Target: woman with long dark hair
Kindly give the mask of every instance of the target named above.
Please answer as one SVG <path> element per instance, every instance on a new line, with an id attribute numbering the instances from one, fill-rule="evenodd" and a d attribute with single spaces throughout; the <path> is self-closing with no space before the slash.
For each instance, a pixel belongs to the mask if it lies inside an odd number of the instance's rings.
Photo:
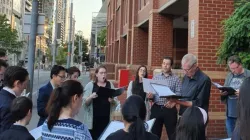
<path id="1" fill-rule="evenodd" d="M 110 83 L 107 79 L 107 70 L 105 66 L 100 66 L 96 69 L 95 73 L 95 77 L 96 75 L 95 81 L 92 81 L 87 84 L 84 90 L 85 92 L 83 98 L 83 103 L 84 113 L 83 120 L 90 130 L 93 139 L 95 140 L 99 138 L 101 134 L 109 123 L 111 119 L 111 115 L 113 111 L 115 111 L 116 107 L 119 103 L 119 101 L 115 98 L 109 98 L 106 96 L 100 96 L 100 98 L 97 94 L 99 87 L 103 87 L 110 88 L 114 89 L 114 86 L 111 81 Z M 108 94 L 106 93 L 99 93 L 102 94 Z"/>
<path id="2" fill-rule="evenodd" d="M 71 139 L 88 140 L 92 140 L 91 136 L 88 130 L 87 126 L 86 126 L 80 122 L 73 119 L 75 115 L 77 115 L 82 105 L 83 91 L 83 87 L 80 82 L 79 82 L 75 80 L 68 80 L 64 82 L 63 82 L 61 86 L 53 90 L 53 92 L 51 95 L 46 109 L 49 115 L 47 119 L 44 123 L 42 127 L 42 138 L 43 140 L 50 139 Z"/>
<path id="3" fill-rule="evenodd" d="M 193 106 L 188 108 L 187 108 L 180 119 L 180 121 L 177 127 L 176 134 L 176 140 L 206 140 L 205 131 L 207 120 L 208 116 L 205 110 L 199 107 Z"/>
<path id="4" fill-rule="evenodd" d="M 159 140 L 159 138 L 155 135 L 146 131 L 146 126 L 147 126 L 145 122 L 146 116 L 146 107 L 144 102 L 140 96 L 136 95 L 132 95 L 126 100 L 122 108 L 122 112 L 123 120 L 125 128 L 117 131 L 109 135 L 106 140 L 118 140 L 116 139 L 123 140 Z"/>
<path id="5" fill-rule="evenodd" d="M 133 95 L 138 95 L 142 97 L 143 100 L 147 99 L 146 98 L 146 94 L 143 89 L 142 78 L 148 78 L 148 75 L 146 66 L 140 65 L 142 66 L 139 66 L 136 72 L 135 80 L 130 82 L 128 87 L 127 94 L 127 98 L 132 95 L 135 94 Z"/>
<path id="6" fill-rule="evenodd" d="M 150 115 L 150 104 L 148 98 L 145 97 L 147 97 L 147 93 L 144 92 L 143 87 L 142 78 L 148 78 L 147 67 L 143 65 L 142 65 L 140 66 L 139 66 L 136 72 L 135 79 L 135 80 L 130 82 L 127 90 L 127 98 L 131 96 L 132 95 L 137 95 L 141 97 L 142 97 L 142 98 L 145 102 L 147 111 L 147 115 L 146 119 L 147 121 Z"/>
<path id="7" fill-rule="evenodd" d="M 249 127 L 250 129 L 250 101 L 249 103 L 250 95 L 250 89 L 249 91 L 250 83 L 250 77 L 249 77 L 245 79 L 242 84 L 239 91 L 238 108 L 238 114 L 237 119 L 236 126 L 235 130 L 233 134 L 232 140 L 249 140 L 250 138 Z"/>
<path id="8" fill-rule="evenodd" d="M 67 79 L 73 80 L 77 80 L 78 78 L 79 76 L 80 78 L 81 73 L 79 69 L 77 67 L 73 66 L 74 67 L 71 67 L 66 70 L 67 74 Z"/>

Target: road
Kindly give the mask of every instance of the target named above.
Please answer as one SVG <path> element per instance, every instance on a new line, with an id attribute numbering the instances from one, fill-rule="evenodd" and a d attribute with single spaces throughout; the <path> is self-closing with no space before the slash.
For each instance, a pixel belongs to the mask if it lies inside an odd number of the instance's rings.
<path id="1" fill-rule="evenodd" d="M 32 118 L 29 125 L 27 127 L 29 130 L 34 129 L 37 125 L 39 118 L 38 114 L 37 113 L 37 104 L 38 90 L 40 87 L 48 82 L 49 82 L 50 78 L 50 71 L 46 71 L 42 70 L 39 71 L 39 81 L 38 78 L 38 70 L 35 70 L 34 73 L 33 94 L 32 95 L 33 107 L 32 114 Z M 83 85 L 84 87 L 89 81 L 89 75 L 87 72 L 84 76 L 83 73 L 79 78 Z M 83 112 L 81 109 L 80 112 L 76 118 L 77 120 L 82 121 Z"/>

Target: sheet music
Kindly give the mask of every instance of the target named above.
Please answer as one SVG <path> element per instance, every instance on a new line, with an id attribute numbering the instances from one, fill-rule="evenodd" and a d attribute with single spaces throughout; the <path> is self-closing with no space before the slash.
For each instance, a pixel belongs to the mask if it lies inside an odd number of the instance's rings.
<path id="1" fill-rule="evenodd" d="M 157 84 L 151 83 L 152 86 L 157 93 L 160 97 L 167 96 L 169 96 L 176 95 L 176 94 L 172 92 L 170 88 L 164 85 Z"/>
<path id="2" fill-rule="evenodd" d="M 36 139 L 34 140 L 36 140 L 40 138 L 41 138 L 42 134 L 42 126 L 38 127 L 28 132 Z"/>
<path id="3" fill-rule="evenodd" d="M 100 138 L 98 139 L 101 140 L 105 140 L 110 134 L 115 132 L 121 129 L 124 129 L 124 123 L 120 121 L 111 121 L 107 127 L 104 131 Z M 152 119 L 146 122 L 148 124 L 148 128 L 147 131 L 150 132 L 151 132 L 151 130 L 155 121 L 155 119 Z"/>
<path id="4" fill-rule="evenodd" d="M 150 120 L 149 120 L 146 122 L 148 126 L 148 127 L 147 131 L 150 132 L 151 132 L 151 131 L 156 119 L 155 118 Z"/>
<path id="5" fill-rule="evenodd" d="M 214 82 L 213 82 L 212 82 L 217 88 L 224 87 L 219 84 Z"/>
<path id="6" fill-rule="evenodd" d="M 150 83 L 151 80 L 146 78 L 142 78 L 143 84 L 143 88 L 144 92 L 149 93 L 157 94 L 156 93 L 156 92 L 150 84 L 151 82 Z"/>

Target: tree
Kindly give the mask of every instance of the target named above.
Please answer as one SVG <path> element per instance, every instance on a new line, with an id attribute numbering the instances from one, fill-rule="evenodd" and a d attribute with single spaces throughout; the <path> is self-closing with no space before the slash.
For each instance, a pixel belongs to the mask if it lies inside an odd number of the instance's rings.
<path id="1" fill-rule="evenodd" d="M 1 47 L 6 50 L 10 53 L 16 53 L 16 54 L 21 52 L 21 48 L 23 47 L 24 43 L 24 41 L 18 41 L 18 34 L 16 30 L 15 29 L 11 29 L 11 27 L 9 23 L 8 22 L 8 18 L 7 20 L 6 15 L 0 15 L 0 47 Z"/>
<path id="2" fill-rule="evenodd" d="M 82 42 L 82 61 L 85 61 L 84 57 L 85 58 L 87 57 L 88 58 L 86 53 L 88 52 L 88 40 L 84 38 L 84 36 L 77 34 L 75 36 L 75 44 L 74 42 L 75 46 L 75 51 L 74 49 L 75 58 L 73 58 L 74 60 L 74 62 L 79 62 L 79 56 L 78 58 L 79 54 L 79 49 L 78 51 L 79 47 L 79 43 L 78 43 L 80 39 Z"/>
<path id="3" fill-rule="evenodd" d="M 67 60 L 67 48 L 59 47 L 58 48 L 58 53 L 56 57 L 56 62 L 59 66 L 60 65 L 66 64 Z"/>
<path id="4" fill-rule="evenodd" d="M 52 62 L 53 57 L 52 54 L 52 50 L 51 49 L 53 48 L 49 47 L 46 49 L 46 54 L 45 55 L 49 62 Z"/>
<path id="5" fill-rule="evenodd" d="M 235 0 L 235 6 L 236 8 L 239 7 L 243 6 L 245 4 L 250 1 L 250 0 Z"/>
<path id="6" fill-rule="evenodd" d="M 106 46 L 106 39 L 107 29 L 105 28 L 103 28 L 98 34 L 97 40 L 98 44 L 102 47 Z"/>
<path id="7" fill-rule="evenodd" d="M 230 56 L 233 55 L 238 55 L 241 59 L 244 67 L 249 68 L 250 68 L 250 11 L 250 2 L 246 2 L 243 6 L 238 7 L 230 17 L 223 22 L 224 38 L 217 53 L 218 55 L 218 62 L 221 63 L 225 63 Z"/>

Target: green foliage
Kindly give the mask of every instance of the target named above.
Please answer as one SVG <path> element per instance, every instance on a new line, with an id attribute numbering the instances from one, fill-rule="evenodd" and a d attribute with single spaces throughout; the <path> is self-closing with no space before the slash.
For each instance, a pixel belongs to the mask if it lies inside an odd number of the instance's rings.
<path id="1" fill-rule="evenodd" d="M 217 53 L 218 55 L 218 62 L 221 63 L 225 63 L 230 56 L 233 55 L 238 55 L 242 60 L 243 64 L 246 68 L 250 68 L 250 2 L 246 2 L 243 6 L 238 7 L 230 17 L 223 22 L 224 38 L 219 49 Z"/>
<path id="2" fill-rule="evenodd" d="M 25 41 L 18 41 L 18 34 L 16 30 L 15 29 L 11 29 L 11 27 L 9 23 L 8 22 L 8 18 L 7 20 L 6 15 L 0 15 L 0 47 L 6 50 L 10 53 L 20 53 L 21 51 L 22 46 L 23 48 L 24 42 Z"/>
<path id="3" fill-rule="evenodd" d="M 74 46 L 75 44 L 75 49 L 74 51 L 75 57 L 73 58 L 75 63 L 79 62 L 79 56 L 78 58 L 79 54 L 79 49 L 78 51 L 79 47 L 79 40 L 82 40 L 82 56 L 83 60 L 82 60 L 83 62 L 85 57 L 86 59 L 87 55 L 86 53 L 88 52 L 88 40 L 84 38 L 84 36 L 77 34 L 75 36 L 75 41 Z"/>
<path id="4" fill-rule="evenodd" d="M 234 2 L 236 8 L 239 7 L 240 7 L 247 3 L 248 2 L 250 2 L 250 0 L 235 0 L 235 4 Z"/>
<path id="5" fill-rule="evenodd" d="M 103 28 L 98 34 L 97 40 L 98 44 L 102 47 L 106 46 L 106 40 L 107 28 Z"/>
<path id="6" fill-rule="evenodd" d="M 49 46 L 46 50 L 46 54 L 45 55 L 50 63 L 51 62 L 52 62 L 53 57 L 52 54 L 52 48 L 50 47 Z"/>
<path id="7" fill-rule="evenodd" d="M 56 57 L 56 61 L 57 65 L 62 65 L 66 64 L 67 60 L 67 48 L 59 47 L 58 48 L 58 53 Z"/>

